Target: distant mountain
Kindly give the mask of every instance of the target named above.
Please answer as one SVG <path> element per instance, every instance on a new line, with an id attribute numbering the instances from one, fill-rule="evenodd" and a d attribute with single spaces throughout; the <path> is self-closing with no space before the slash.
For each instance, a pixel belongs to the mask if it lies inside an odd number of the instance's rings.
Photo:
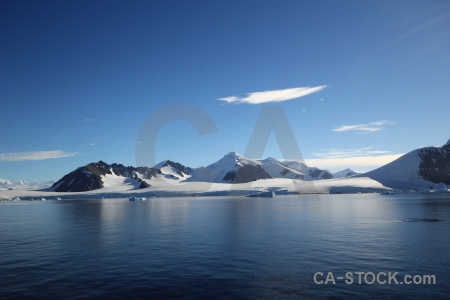
<path id="1" fill-rule="evenodd" d="M 54 182 L 55 181 L 45 181 L 39 182 L 19 180 L 10 180 L 0 179 L 0 191 L 3 190 L 34 190 L 46 188 L 50 187 Z"/>
<path id="2" fill-rule="evenodd" d="M 348 177 L 360 174 L 348 168 L 346 169 L 332 174 L 333 176 L 333 178 L 341 178 Z"/>
<path id="3" fill-rule="evenodd" d="M 266 172 L 273 178 L 282 178 L 297 179 L 304 180 L 306 176 L 304 171 L 303 173 L 302 170 L 295 170 L 294 168 L 290 168 L 285 162 L 282 162 L 274 158 L 270 157 L 262 160 L 256 160 Z"/>
<path id="4" fill-rule="evenodd" d="M 308 166 L 304 163 L 299 161 L 291 160 L 284 160 L 282 163 L 288 167 L 292 170 L 299 172 L 304 175 L 304 180 L 316 180 L 329 179 L 333 178 L 333 176 L 328 170 L 324 170 L 314 167 L 310 167 Z"/>
<path id="5" fill-rule="evenodd" d="M 368 177 L 381 183 L 385 186 L 397 189 L 425 189 L 434 187 L 435 184 L 442 183 L 450 186 L 450 139 L 446 144 L 441 147 L 427 147 L 411 151 L 392 162 L 375 170 L 362 174 L 357 177 Z"/>
<path id="6" fill-rule="evenodd" d="M 4 186 L 11 185 L 12 183 L 12 181 L 3 179 L 0 179 L 0 186 Z"/>
<path id="7" fill-rule="evenodd" d="M 150 185 L 141 179 L 149 179 L 156 176 L 158 174 L 158 170 L 152 168 L 142 167 L 137 168 L 120 164 L 112 164 L 110 165 L 102 161 L 95 163 L 91 163 L 85 166 L 77 168 L 76 170 L 68 174 L 53 184 L 49 190 L 60 192 L 78 192 L 94 190 L 103 188 L 105 183 L 112 177 L 122 177 L 125 182 L 134 186 L 134 189 L 141 189 L 149 187 Z"/>

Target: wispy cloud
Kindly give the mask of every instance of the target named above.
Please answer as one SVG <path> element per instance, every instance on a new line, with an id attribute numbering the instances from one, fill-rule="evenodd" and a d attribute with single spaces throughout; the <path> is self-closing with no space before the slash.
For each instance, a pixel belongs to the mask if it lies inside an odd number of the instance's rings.
<path id="1" fill-rule="evenodd" d="M 231 103 L 236 104 L 246 103 L 249 104 L 260 104 L 274 102 L 280 102 L 294 99 L 306 96 L 320 91 L 326 88 L 328 85 L 320 85 L 322 86 L 310 87 L 300 87 L 287 89 L 277 90 L 273 90 L 258 92 L 249 93 L 244 97 L 231 96 L 217 99 L 223 101 L 229 104 Z"/>
<path id="2" fill-rule="evenodd" d="M 366 156 L 385 155 L 393 153 L 391 151 L 379 150 L 371 150 L 374 148 L 370 147 L 365 148 L 340 149 L 325 149 L 324 152 L 314 153 L 312 154 L 315 156 L 321 158 L 340 158 L 359 157 Z"/>
<path id="3" fill-rule="evenodd" d="M 370 156 L 349 157 L 341 158 L 321 158 L 305 159 L 305 162 L 310 166 L 316 167 L 324 169 L 328 169 L 334 172 L 349 168 L 355 171 L 360 172 L 366 172 L 375 169 L 391 162 L 403 155 L 404 154 L 388 154 L 390 155 Z"/>
<path id="4" fill-rule="evenodd" d="M 306 159 L 306 163 L 311 166 L 322 168 L 326 168 L 334 171 L 338 171 L 343 169 L 350 168 L 356 171 L 363 172 L 377 168 L 389 163 L 403 155 L 404 154 L 397 154 L 384 150 L 375 150 L 371 147 L 365 148 L 339 149 L 326 149 L 319 153 L 312 153 L 317 158 Z"/>
<path id="5" fill-rule="evenodd" d="M 396 123 L 392 121 L 383 120 L 381 121 L 372 122 L 364 124 L 347 125 L 343 125 L 333 129 L 333 131 L 337 132 L 356 131 L 363 133 L 369 133 L 376 132 L 382 130 L 384 126 L 390 125 L 394 125 Z"/>
<path id="6" fill-rule="evenodd" d="M 77 154 L 77 152 L 68 152 L 60 150 L 55 150 L 51 151 L 42 151 L 24 152 L 4 153 L 0 153 L 0 162 L 3 161 L 35 161 L 53 159 L 71 157 Z"/>

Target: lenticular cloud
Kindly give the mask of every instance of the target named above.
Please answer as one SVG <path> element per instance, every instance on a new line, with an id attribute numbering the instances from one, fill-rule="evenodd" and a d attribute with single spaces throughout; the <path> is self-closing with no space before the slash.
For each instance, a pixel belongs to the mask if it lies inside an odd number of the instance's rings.
<path id="1" fill-rule="evenodd" d="M 253 105 L 274 102 L 280 102 L 284 101 L 291 100 L 309 95 L 313 93 L 319 92 L 327 87 L 327 85 L 320 85 L 322 86 L 310 87 L 300 87 L 287 89 L 277 90 L 273 90 L 258 92 L 248 93 L 246 97 L 229 96 L 229 97 L 220 98 L 217 100 L 223 101 L 227 103 L 240 104 L 242 103 L 253 104 Z"/>

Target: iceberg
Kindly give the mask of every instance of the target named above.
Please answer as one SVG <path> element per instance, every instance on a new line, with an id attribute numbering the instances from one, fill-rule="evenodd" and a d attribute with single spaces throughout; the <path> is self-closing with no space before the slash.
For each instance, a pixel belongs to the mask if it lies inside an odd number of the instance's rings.
<path id="1" fill-rule="evenodd" d="M 394 195 L 397 193 L 395 191 L 391 190 L 387 190 L 385 191 L 384 191 L 380 194 L 383 195 Z"/>
<path id="2" fill-rule="evenodd" d="M 260 192 L 256 192 L 248 194 L 246 197 L 259 197 L 270 198 L 274 197 L 275 193 L 274 191 L 258 191 Z"/>
<path id="3" fill-rule="evenodd" d="M 141 201 L 145 201 L 148 200 L 144 197 L 141 197 L 131 196 L 129 197 L 129 201 L 136 202 Z"/>
<path id="4" fill-rule="evenodd" d="M 432 190 L 433 190 L 434 193 L 447 193 L 448 191 L 448 190 L 447 186 L 443 183 L 439 183 L 435 185 Z"/>

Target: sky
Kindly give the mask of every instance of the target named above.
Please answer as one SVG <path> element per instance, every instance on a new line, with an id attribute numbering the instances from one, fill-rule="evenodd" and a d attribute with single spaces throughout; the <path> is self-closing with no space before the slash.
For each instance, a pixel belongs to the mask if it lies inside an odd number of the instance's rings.
<path id="1" fill-rule="evenodd" d="M 131 165 L 137 165 L 136 149 L 146 143 L 155 149 L 154 161 L 171 159 L 192 167 L 212 164 L 232 150 L 244 155 L 263 109 L 281 108 L 304 158 L 309 165 L 336 171 L 349 167 L 358 171 L 369 171 L 419 147 L 444 145 L 450 137 L 450 2 L 428 0 L 306 1 L 291 0 L 139 1 L 39 1 L 0 1 L 0 122 L 2 129 L 0 148 L 0 178 L 14 180 L 57 180 L 77 167 L 100 160 Z M 263 153 L 264 157 L 284 158 L 276 137 L 272 134 Z M 197 113 L 208 119 L 210 127 L 199 133 L 192 122 Z M 147 126 L 159 118 L 167 121 L 156 130 Z M 154 131 L 157 135 L 154 142 L 149 135 Z"/>

